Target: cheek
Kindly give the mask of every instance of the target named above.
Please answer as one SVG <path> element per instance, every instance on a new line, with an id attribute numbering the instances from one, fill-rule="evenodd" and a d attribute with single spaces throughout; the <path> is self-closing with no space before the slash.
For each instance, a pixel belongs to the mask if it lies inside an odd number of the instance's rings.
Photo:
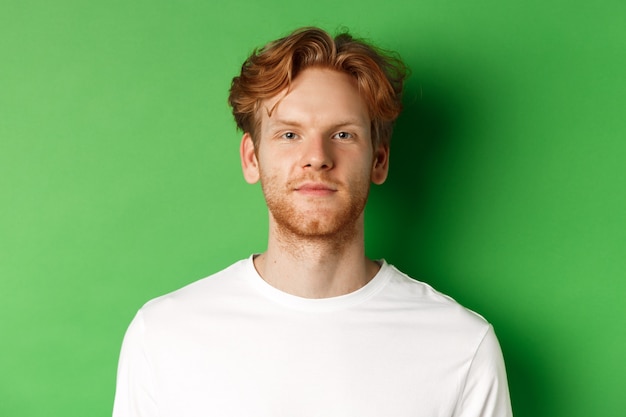
<path id="1" fill-rule="evenodd" d="M 294 154 L 287 152 L 272 152 L 271 154 L 267 153 L 266 154 L 260 153 L 258 157 L 259 165 L 259 170 L 269 176 L 275 177 L 277 179 L 281 178 L 286 179 L 296 174 L 297 165 Z"/>

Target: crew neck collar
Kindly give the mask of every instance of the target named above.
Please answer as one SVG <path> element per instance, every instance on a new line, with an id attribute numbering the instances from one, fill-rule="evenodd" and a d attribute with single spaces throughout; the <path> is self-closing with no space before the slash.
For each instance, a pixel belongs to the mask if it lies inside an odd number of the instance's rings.
<path id="1" fill-rule="evenodd" d="M 256 269 L 253 260 L 256 255 L 255 253 L 244 261 L 247 274 L 245 274 L 252 285 L 267 298 L 286 307 L 293 309 L 312 312 L 327 312 L 350 308 L 365 301 L 374 295 L 382 289 L 388 281 L 390 276 L 389 271 L 390 267 L 385 260 L 378 260 L 380 268 L 376 275 L 364 286 L 350 293 L 338 296 L 326 298 L 314 299 L 302 297 L 290 294 L 280 290 L 267 283 L 260 275 Z"/>

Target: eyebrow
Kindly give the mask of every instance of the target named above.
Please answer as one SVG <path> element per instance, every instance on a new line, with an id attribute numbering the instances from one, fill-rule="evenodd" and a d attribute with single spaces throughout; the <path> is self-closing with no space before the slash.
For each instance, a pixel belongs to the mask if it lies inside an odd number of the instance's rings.
<path id="1" fill-rule="evenodd" d="M 296 120 L 280 119 L 274 119 L 272 124 L 275 126 L 289 126 L 298 127 L 302 126 L 302 123 Z M 344 126 L 359 126 L 360 124 L 359 119 L 347 119 L 341 121 L 337 123 L 334 123 L 332 127 L 336 128 Z"/>
<path id="2" fill-rule="evenodd" d="M 273 125 L 278 125 L 293 126 L 297 126 L 295 127 L 301 126 L 302 123 L 296 120 L 278 119 L 273 119 L 272 122 Z"/>

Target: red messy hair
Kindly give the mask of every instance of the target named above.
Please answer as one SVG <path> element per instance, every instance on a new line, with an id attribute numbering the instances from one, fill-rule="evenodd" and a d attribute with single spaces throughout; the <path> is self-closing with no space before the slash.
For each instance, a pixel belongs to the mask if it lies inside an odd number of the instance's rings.
<path id="1" fill-rule="evenodd" d="M 404 80 L 408 71 L 402 61 L 394 55 L 353 37 L 345 31 L 333 37 L 319 28 L 305 27 L 296 30 L 286 37 L 276 40 L 253 52 L 246 60 L 242 66 L 240 75 L 233 78 L 228 99 L 238 128 L 251 134 L 253 141 L 257 142 L 260 120 L 258 113 L 262 102 L 289 88 L 293 80 L 305 69 L 313 67 L 330 69 L 345 73 L 354 78 L 368 109 L 372 125 L 372 142 L 375 147 L 381 144 L 389 145 L 394 122 L 402 110 L 401 96 Z"/>

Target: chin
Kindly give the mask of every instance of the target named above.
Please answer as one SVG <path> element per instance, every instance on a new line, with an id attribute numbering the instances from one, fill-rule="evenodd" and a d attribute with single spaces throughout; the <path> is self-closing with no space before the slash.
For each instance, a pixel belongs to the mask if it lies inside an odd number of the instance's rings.
<path id="1" fill-rule="evenodd" d="M 363 213 L 367 199 L 367 192 L 354 192 L 349 198 L 329 204 L 318 204 L 314 206 L 308 203 L 304 204 L 300 201 L 295 201 L 264 190 L 267 204 L 270 214 L 271 226 L 279 235 L 290 239 L 320 241 L 345 241 L 356 236 L 362 228 L 363 218 Z"/>
<path id="2" fill-rule="evenodd" d="M 275 228 L 279 235 L 285 237 L 289 236 L 289 239 L 319 241 L 345 241 L 357 235 L 358 229 L 357 225 L 361 217 L 359 213 L 355 213 L 351 210 L 345 210 L 342 215 L 323 213 L 298 213 L 290 212 L 288 216 L 283 216 L 284 213 L 272 213 L 273 221 Z"/>

